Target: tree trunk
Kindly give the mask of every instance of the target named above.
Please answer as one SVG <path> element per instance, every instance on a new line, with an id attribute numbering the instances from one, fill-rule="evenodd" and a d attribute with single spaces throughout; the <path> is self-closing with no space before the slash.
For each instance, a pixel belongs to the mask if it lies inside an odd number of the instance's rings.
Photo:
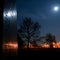
<path id="1" fill-rule="evenodd" d="M 29 49 L 29 40 L 28 42 L 27 49 Z"/>
<path id="2" fill-rule="evenodd" d="M 51 48 L 53 48 L 53 44 L 51 42 L 50 47 Z"/>
<path id="3" fill-rule="evenodd" d="M 28 35 L 28 41 L 27 50 L 29 50 L 29 46 L 30 38 Z"/>

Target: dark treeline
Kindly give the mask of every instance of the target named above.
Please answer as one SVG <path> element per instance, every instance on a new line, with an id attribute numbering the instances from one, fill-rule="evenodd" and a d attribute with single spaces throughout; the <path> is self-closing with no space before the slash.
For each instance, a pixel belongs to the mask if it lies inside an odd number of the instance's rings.
<path id="1" fill-rule="evenodd" d="M 31 43 L 35 46 L 38 46 L 37 41 L 40 41 L 38 42 L 42 41 L 43 37 L 44 38 L 44 42 L 49 44 L 51 49 L 52 47 L 53 49 L 53 42 L 57 43 L 56 42 L 56 37 L 50 33 L 47 33 L 46 36 L 42 37 L 42 40 L 41 38 L 41 34 L 40 36 L 41 30 L 40 32 L 41 26 L 38 22 L 35 22 L 30 18 L 25 17 L 22 21 L 22 23 L 20 23 L 20 29 L 19 27 L 17 37 L 19 46 L 21 49 L 23 45 L 27 45 L 27 48 L 29 48 L 29 43 Z"/>

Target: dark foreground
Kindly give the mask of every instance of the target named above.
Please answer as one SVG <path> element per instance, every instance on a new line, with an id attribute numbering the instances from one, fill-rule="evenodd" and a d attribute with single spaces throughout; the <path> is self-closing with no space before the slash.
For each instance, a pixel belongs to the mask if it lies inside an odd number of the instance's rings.
<path id="1" fill-rule="evenodd" d="M 3 58 L 4 60 L 9 60 L 10 58 L 11 60 L 22 60 L 23 59 L 25 60 L 26 59 L 26 60 L 32 60 L 33 57 L 33 58 L 38 60 L 38 59 L 43 59 L 43 58 L 46 58 L 47 59 L 47 57 L 49 57 L 49 59 L 48 60 L 50 60 L 51 59 L 51 57 L 53 57 L 56 58 L 57 56 L 59 57 L 60 56 L 60 49 L 56 49 L 56 48 L 55 49 L 51 49 L 49 48 L 49 49 L 44 49 L 44 48 L 43 49 L 29 49 L 28 51 L 27 49 L 18 50 L 18 53 L 16 54 L 15 53 L 11 53 L 11 52 L 10 53 L 7 53 L 7 56 L 6 53 L 3 54 Z M 44 57 L 42 58 L 42 57 Z M 58 55 L 59 55 L 59 56 Z"/>

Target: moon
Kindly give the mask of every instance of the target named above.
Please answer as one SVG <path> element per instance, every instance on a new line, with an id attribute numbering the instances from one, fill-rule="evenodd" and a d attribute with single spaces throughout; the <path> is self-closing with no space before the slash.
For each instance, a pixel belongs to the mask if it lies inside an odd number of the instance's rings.
<path id="1" fill-rule="evenodd" d="M 54 8 L 54 11 L 58 11 L 59 10 L 59 6 L 54 6 L 53 10 Z"/>

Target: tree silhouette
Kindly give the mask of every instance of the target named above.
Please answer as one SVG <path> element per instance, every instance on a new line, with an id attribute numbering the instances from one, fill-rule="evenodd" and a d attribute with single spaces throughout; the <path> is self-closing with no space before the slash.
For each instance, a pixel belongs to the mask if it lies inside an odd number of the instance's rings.
<path id="1" fill-rule="evenodd" d="M 36 40 L 35 40 L 31 42 L 33 46 L 38 46 L 36 42 Z"/>
<path id="2" fill-rule="evenodd" d="M 41 27 L 38 22 L 34 22 L 30 19 L 32 18 L 27 18 L 27 16 L 24 20 L 23 18 L 23 21 L 20 26 L 20 29 L 17 31 L 19 32 L 21 37 L 26 41 L 27 41 L 27 48 L 29 48 L 29 42 L 33 42 L 34 38 L 36 39 L 37 38 L 40 36 L 40 27 Z"/>
<path id="3" fill-rule="evenodd" d="M 55 42 L 56 44 L 55 35 L 54 37 L 51 33 L 47 33 L 49 34 L 46 34 L 46 44 L 47 42 L 50 46 L 50 48 L 53 48 L 53 42 Z"/>

